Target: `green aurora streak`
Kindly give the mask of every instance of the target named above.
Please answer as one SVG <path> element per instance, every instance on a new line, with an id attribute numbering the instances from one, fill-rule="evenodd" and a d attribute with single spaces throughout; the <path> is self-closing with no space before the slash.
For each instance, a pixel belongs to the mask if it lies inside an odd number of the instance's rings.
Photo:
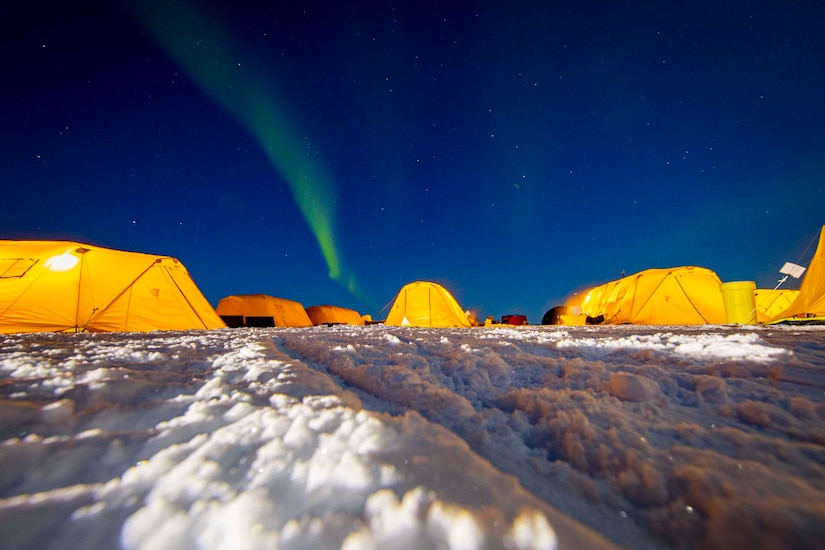
<path id="1" fill-rule="evenodd" d="M 335 192 L 330 175 L 313 162 L 306 143 L 298 137 L 287 115 L 279 105 L 284 105 L 274 85 L 264 83 L 266 72 L 250 63 L 254 57 L 233 46 L 233 42 L 220 26 L 190 3 L 179 1 L 173 3 L 154 0 L 126 0 L 127 7 L 154 36 L 175 62 L 179 64 L 197 84 L 250 130 L 276 169 L 288 183 L 299 209 L 315 236 L 327 265 L 330 278 L 346 287 L 354 295 L 358 295 L 354 277 L 344 276 L 334 234 L 334 216 Z"/>

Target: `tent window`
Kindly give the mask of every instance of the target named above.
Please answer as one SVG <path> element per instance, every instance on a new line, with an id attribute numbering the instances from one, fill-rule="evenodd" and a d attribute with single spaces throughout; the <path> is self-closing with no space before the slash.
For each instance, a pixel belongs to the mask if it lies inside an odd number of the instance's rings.
<path id="1" fill-rule="evenodd" d="M 275 327 L 274 318 L 271 316 L 246 316 L 245 319 L 245 323 L 247 327 Z"/>
<path id="2" fill-rule="evenodd" d="M 254 327 L 258 328 L 265 327 L 275 327 L 276 325 L 272 316 L 247 316 L 245 317 L 241 315 L 220 315 L 221 319 L 225 322 L 227 326 L 231 328 L 250 327 Z"/>
<path id="3" fill-rule="evenodd" d="M 21 278 L 39 261 L 35 259 L 17 258 L 4 258 L 0 260 L 0 278 Z"/>
<path id="4" fill-rule="evenodd" d="M 234 316 L 222 315 L 221 318 L 226 324 L 229 328 L 238 328 L 244 326 L 244 320 L 242 315 Z"/>

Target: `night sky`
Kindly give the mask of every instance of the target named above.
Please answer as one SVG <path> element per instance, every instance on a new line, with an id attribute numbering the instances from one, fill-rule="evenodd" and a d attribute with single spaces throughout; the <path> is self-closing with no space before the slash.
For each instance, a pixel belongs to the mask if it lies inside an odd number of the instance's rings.
<path id="1" fill-rule="evenodd" d="M 384 318 L 380 310 L 405 283 L 415 280 L 439 281 L 480 318 L 522 312 L 533 324 L 574 290 L 649 268 L 696 265 L 715 270 L 723 281 L 755 280 L 760 287 L 774 287 L 784 261 L 807 262 L 825 218 L 825 3 L 817 1 L 451 2 L 271 2 L 134 2 L 29 3 L 0 9 L 2 71 L 0 239 L 70 239 L 104 247 L 177 256 L 213 305 L 226 294 L 264 293 L 300 301 L 303 305 L 336 304 Z"/>

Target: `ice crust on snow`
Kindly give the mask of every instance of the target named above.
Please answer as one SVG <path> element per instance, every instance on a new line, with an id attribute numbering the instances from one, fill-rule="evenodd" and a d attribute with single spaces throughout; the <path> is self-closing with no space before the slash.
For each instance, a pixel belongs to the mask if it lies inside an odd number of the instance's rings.
<path id="1" fill-rule="evenodd" d="M 157 548 L 640 548 L 817 547 L 825 524 L 825 338 L 822 330 L 732 327 L 529 327 L 470 329 L 422 329 L 378 326 L 137 334 L 59 334 L 5 335 L 0 353 L 0 538 L 12 547 Z"/>

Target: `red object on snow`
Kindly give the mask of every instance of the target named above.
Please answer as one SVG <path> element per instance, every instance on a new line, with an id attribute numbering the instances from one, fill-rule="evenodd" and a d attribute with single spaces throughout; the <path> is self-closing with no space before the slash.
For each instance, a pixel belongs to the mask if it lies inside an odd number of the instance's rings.
<path id="1" fill-rule="evenodd" d="M 518 314 L 514 314 L 510 315 L 506 315 L 502 316 L 502 324 L 519 325 L 523 325 L 527 324 L 527 320 L 526 316 Z"/>

